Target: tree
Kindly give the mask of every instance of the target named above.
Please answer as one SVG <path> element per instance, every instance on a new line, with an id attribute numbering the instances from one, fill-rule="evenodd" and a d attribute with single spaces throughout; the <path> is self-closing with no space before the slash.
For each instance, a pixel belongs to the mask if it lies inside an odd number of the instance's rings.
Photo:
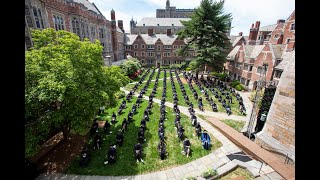
<path id="1" fill-rule="evenodd" d="M 70 132 L 77 134 L 85 134 L 90 126 L 91 122 L 98 108 L 106 104 L 109 100 L 113 98 L 115 92 L 119 91 L 122 82 L 110 75 L 114 74 L 115 68 L 103 68 L 102 47 L 97 39 L 93 44 L 87 39 L 81 42 L 77 35 L 66 31 L 57 31 L 51 29 L 37 30 L 32 31 L 34 46 L 30 50 L 26 51 L 25 60 L 25 109 L 26 139 L 26 145 L 30 149 L 26 150 L 26 155 L 30 155 L 34 153 L 39 142 L 46 139 L 50 131 L 54 130 L 62 130 L 64 136 L 64 140 L 68 140 L 68 136 Z"/>
<path id="2" fill-rule="evenodd" d="M 141 69 L 142 66 L 141 65 L 138 59 L 134 58 L 131 58 L 123 62 L 120 66 L 120 67 L 127 76 L 130 76 L 137 72 L 137 71 Z"/>
<path id="3" fill-rule="evenodd" d="M 231 14 L 223 14 L 223 9 L 224 1 L 216 2 L 212 2 L 212 0 L 202 0 L 200 6 L 196 8 L 191 17 L 191 20 L 187 21 L 181 21 L 185 28 L 181 30 L 177 33 L 179 39 L 186 39 L 187 41 L 186 46 L 178 50 L 178 55 L 184 55 L 188 54 L 188 49 L 191 47 L 195 47 L 196 55 L 195 60 L 199 62 L 198 66 L 206 64 L 212 67 L 214 70 L 219 71 L 223 68 L 223 65 L 226 59 L 227 53 L 226 49 L 230 49 L 230 43 L 226 34 L 230 28 L 229 25 L 231 21 Z M 198 75 L 198 70 L 196 75 Z"/>

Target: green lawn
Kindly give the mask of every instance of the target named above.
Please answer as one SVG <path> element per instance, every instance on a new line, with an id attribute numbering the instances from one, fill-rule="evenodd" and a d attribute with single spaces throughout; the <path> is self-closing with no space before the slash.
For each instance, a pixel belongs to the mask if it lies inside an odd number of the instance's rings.
<path id="1" fill-rule="evenodd" d="M 143 117 L 143 113 L 148 104 L 148 100 L 143 100 L 134 118 L 135 121 L 129 124 L 126 132 L 123 146 L 117 148 L 117 160 L 115 164 L 111 165 L 105 165 L 103 164 L 109 145 L 114 143 L 116 134 L 120 128 L 123 118 L 126 117 L 137 97 L 133 97 L 132 101 L 127 103 L 127 107 L 122 115 L 117 116 L 117 123 L 113 126 L 111 131 L 114 132 L 110 135 L 103 135 L 103 140 L 102 149 L 98 150 L 90 149 L 91 157 L 91 161 L 88 167 L 84 168 L 80 168 L 78 165 L 79 156 L 71 164 L 66 171 L 66 173 L 84 175 L 100 175 L 104 176 L 129 175 L 141 174 L 160 170 L 175 166 L 184 164 L 199 158 L 208 154 L 214 150 L 222 146 L 221 142 L 220 142 L 211 135 L 212 146 L 210 150 L 204 150 L 201 145 L 201 141 L 193 136 L 195 129 L 191 125 L 189 118 L 185 115 L 181 114 L 181 123 L 185 130 L 185 136 L 188 137 L 191 142 L 191 157 L 187 158 L 181 154 L 182 148 L 183 150 L 182 142 L 179 142 L 176 136 L 176 131 L 174 127 L 174 113 L 171 108 L 167 107 L 167 119 L 165 122 L 165 133 L 167 148 L 169 155 L 165 160 L 161 161 L 157 151 L 157 147 L 159 140 L 157 132 L 158 128 L 158 124 L 160 117 L 160 108 L 157 103 L 153 103 L 152 114 L 149 116 L 150 120 L 147 124 L 147 129 L 145 136 L 147 140 L 143 145 L 143 157 L 144 163 L 137 163 L 134 157 L 134 144 L 137 143 L 137 135 L 140 125 L 140 121 Z M 122 99 L 117 102 L 117 106 L 113 108 L 107 109 L 101 120 L 106 119 L 110 120 L 112 112 L 116 112 L 122 100 Z M 163 85 L 163 81 L 158 81 L 158 87 L 157 96 L 162 94 L 159 87 Z M 167 100 L 173 97 L 168 94 L 171 84 L 167 82 Z M 154 86 L 154 82 L 151 82 L 148 89 Z M 92 144 L 92 139 L 90 139 L 88 144 Z M 146 96 L 150 96 L 147 92 Z M 157 72 L 153 75 L 156 76 Z"/>
<path id="2" fill-rule="evenodd" d="M 246 122 L 244 121 L 238 121 L 227 119 L 226 120 L 222 120 L 222 122 L 223 122 L 231 127 L 236 130 L 240 132 L 244 126 Z"/>
<path id="3" fill-rule="evenodd" d="M 240 167 L 237 168 L 231 172 L 217 179 L 222 180 L 239 179 L 251 180 L 255 179 L 253 175 L 247 170 Z"/>

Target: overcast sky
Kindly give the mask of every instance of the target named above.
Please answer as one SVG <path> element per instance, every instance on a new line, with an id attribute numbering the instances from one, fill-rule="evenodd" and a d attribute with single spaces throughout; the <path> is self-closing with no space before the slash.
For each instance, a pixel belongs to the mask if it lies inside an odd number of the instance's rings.
<path id="1" fill-rule="evenodd" d="M 246 36 L 249 34 L 249 29 L 252 23 L 259 21 L 261 22 L 260 27 L 275 24 L 278 19 L 287 19 L 295 8 L 295 0 L 225 0 L 225 13 L 231 13 L 233 18 L 232 22 L 232 26 L 231 35 L 238 35 L 239 32 L 243 32 L 243 35 Z M 111 9 L 114 9 L 116 14 L 116 20 L 123 20 L 124 28 L 126 32 L 130 33 L 130 22 L 131 18 L 138 22 L 144 17 L 156 17 L 156 9 L 165 9 L 166 0 L 89 0 L 89 2 L 93 2 L 107 19 L 111 21 L 110 13 Z M 195 8 L 199 6 L 201 0 L 170 0 L 170 5 L 180 9 L 181 8 Z"/>

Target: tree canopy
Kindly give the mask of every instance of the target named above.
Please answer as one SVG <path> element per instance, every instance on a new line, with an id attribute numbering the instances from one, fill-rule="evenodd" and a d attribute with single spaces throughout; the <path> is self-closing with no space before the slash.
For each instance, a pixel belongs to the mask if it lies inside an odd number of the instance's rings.
<path id="1" fill-rule="evenodd" d="M 120 66 L 120 67 L 123 71 L 126 74 L 124 75 L 130 76 L 134 74 L 136 72 L 142 67 L 138 59 L 134 58 L 131 58 L 123 62 Z"/>
<path id="2" fill-rule="evenodd" d="M 219 71 L 223 68 L 223 64 L 225 61 L 227 54 L 226 49 L 230 48 L 230 43 L 226 34 L 230 29 L 229 25 L 231 21 L 231 14 L 224 14 L 223 9 L 224 1 L 216 2 L 212 2 L 212 0 L 202 0 L 200 6 L 196 8 L 191 17 L 191 20 L 187 21 L 181 21 L 185 28 L 181 30 L 177 33 L 180 39 L 187 39 L 187 45 L 180 49 L 178 52 L 179 55 L 183 55 L 187 54 L 190 47 L 196 47 L 196 55 L 195 60 L 199 62 L 198 66 L 202 64 L 207 64 L 211 66 L 214 70 Z"/>
<path id="3" fill-rule="evenodd" d="M 37 30 L 32 31 L 34 46 L 27 51 L 25 55 L 25 94 L 26 156 L 29 156 L 36 152 L 39 143 L 47 138 L 50 132 L 62 130 L 66 141 L 70 131 L 71 133 L 82 134 L 86 133 L 98 108 L 113 100 L 115 92 L 119 91 L 120 87 L 128 82 L 128 78 L 121 75 L 120 69 L 115 67 L 103 67 L 102 47 L 97 39 L 93 44 L 87 39 L 80 41 L 79 37 L 71 32 L 63 31 L 57 31 L 51 29 Z"/>

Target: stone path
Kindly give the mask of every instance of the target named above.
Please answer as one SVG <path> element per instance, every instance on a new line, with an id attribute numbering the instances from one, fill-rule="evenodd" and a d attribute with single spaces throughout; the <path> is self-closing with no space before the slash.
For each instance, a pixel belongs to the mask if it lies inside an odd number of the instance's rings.
<path id="1" fill-rule="evenodd" d="M 192 176 L 194 177 L 199 176 L 205 171 L 209 169 L 217 169 L 232 161 L 226 156 L 228 155 L 241 152 L 239 148 L 209 123 L 199 117 L 196 119 L 200 122 L 201 126 L 214 136 L 218 140 L 222 143 L 222 146 L 211 153 L 194 161 L 190 162 L 186 164 L 161 171 L 146 174 L 131 176 L 87 176 L 67 174 L 61 174 L 47 175 L 43 174 L 38 177 L 37 180 L 52 180 L 56 179 L 71 180 L 100 180 L 104 179 L 113 180 L 124 180 L 122 179 L 147 180 L 151 179 L 158 180 L 180 180 L 187 177 Z M 202 113 L 199 109 L 195 109 L 196 113 L 201 114 L 208 116 L 212 116 L 217 117 L 223 119 L 228 118 L 237 120 L 244 121 L 246 117 L 233 115 L 229 116 L 226 114 L 206 111 Z M 254 160 L 250 160 L 252 161 L 244 162 L 246 166 L 252 168 L 256 172 L 261 168 L 261 162 Z M 274 172 L 274 170 L 268 166 L 264 164 L 259 175 L 263 175 L 267 173 Z M 190 117 L 187 107 L 179 106 L 180 112 Z M 173 108 L 173 104 L 166 101 L 165 105 L 169 107 Z M 161 101 L 158 99 L 154 99 L 154 102 L 160 104 Z M 143 98 L 148 100 L 148 96 L 143 96 Z M 122 88 L 120 89 L 128 93 L 129 91 L 125 90 Z"/>
<path id="2" fill-rule="evenodd" d="M 243 135 L 239 135 L 239 132 L 235 130 L 219 120 L 216 119 L 211 117 L 208 117 L 208 121 L 213 125 L 234 143 L 236 144 L 247 153 L 251 155 L 256 158 L 257 158 L 271 166 L 278 173 L 283 177 L 286 179 L 295 179 L 295 171 L 294 167 L 284 164 L 282 160 L 276 156 L 262 148 L 257 144 L 253 142 L 244 136 Z"/>

